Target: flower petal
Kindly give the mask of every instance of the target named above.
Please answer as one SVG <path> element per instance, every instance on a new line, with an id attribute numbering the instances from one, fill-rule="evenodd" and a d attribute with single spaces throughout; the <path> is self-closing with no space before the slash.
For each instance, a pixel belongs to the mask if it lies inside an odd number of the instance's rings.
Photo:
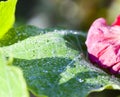
<path id="1" fill-rule="evenodd" d="M 114 26 L 115 25 L 119 25 L 120 27 L 120 14 L 112 25 Z"/>
<path id="2" fill-rule="evenodd" d="M 116 73 L 120 70 L 120 62 L 116 64 L 112 67 L 111 72 Z"/>
<path id="3" fill-rule="evenodd" d="M 116 21 L 112 26 L 108 26 L 106 23 L 105 19 L 101 18 L 98 19 L 93 23 L 88 32 L 87 38 L 85 43 L 86 43 L 87 48 L 88 52 L 89 58 L 91 61 L 91 62 L 96 63 L 103 68 L 108 68 L 112 71 L 110 72 L 116 72 L 120 71 L 120 26 L 114 26 L 116 25 L 120 25 L 120 16 L 118 16 Z"/>

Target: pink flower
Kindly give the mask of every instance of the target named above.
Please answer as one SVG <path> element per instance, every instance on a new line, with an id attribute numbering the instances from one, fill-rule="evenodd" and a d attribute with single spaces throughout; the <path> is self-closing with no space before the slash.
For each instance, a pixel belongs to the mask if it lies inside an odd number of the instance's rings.
<path id="1" fill-rule="evenodd" d="M 110 26 L 106 24 L 106 20 L 102 18 L 97 19 L 92 25 L 89 30 L 88 32 L 87 41 L 86 39 L 86 44 L 88 52 L 89 58 L 90 59 L 92 63 L 96 63 L 97 64 L 101 67 L 103 68 L 107 68 L 109 70 L 113 73 L 120 74 L 120 15 L 119 15 L 114 23 Z"/>

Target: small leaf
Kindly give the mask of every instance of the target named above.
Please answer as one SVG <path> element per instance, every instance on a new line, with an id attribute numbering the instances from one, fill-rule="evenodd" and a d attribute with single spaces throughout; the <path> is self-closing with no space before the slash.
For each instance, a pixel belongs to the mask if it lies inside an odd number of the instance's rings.
<path id="1" fill-rule="evenodd" d="M 10 66 L 6 65 L 8 64 L 5 58 L 5 56 L 4 58 L 1 52 L 0 53 L 0 97 L 28 97 L 28 94 L 26 85 L 25 81 L 23 77 L 23 75 L 20 69 L 14 66 Z"/>
<path id="2" fill-rule="evenodd" d="M 0 38 L 2 38 L 5 33 L 11 28 L 14 22 L 15 18 L 15 9 L 17 0 L 9 0 L 5 1 L 0 1 Z"/>

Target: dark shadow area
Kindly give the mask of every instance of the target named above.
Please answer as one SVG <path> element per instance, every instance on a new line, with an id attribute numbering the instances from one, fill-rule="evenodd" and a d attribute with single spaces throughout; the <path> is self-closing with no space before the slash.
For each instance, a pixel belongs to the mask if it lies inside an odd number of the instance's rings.
<path id="1" fill-rule="evenodd" d="M 87 52 L 85 42 L 86 38 L 86 34 L 84 32 L 80 32 L 72 31 L 71 32 L 64 34 L 64 38 L 67 42 L 66 43 L 67 46 L 71 48 L 79 51 L 85 54 L 83 55 L 86 55 L 86 50 Z"/>
<path id="2" fill-rule="evenodd" d="M 6 0 L 0 0 L 1 1 L 8 1 Z"/>
<path id="3" fill-rule="evenodd" d="M 34 95 L 30 92 L 29 91 L 30 97 L 37 97 Z"/>
<path id="4" fill-rule="evenodd" d="M 108 89 L 105 90 L 101 92 L 95 92 L 89 93 L 91 94 L 87 96 L 90 97 L 120 97 L 120 90 L 106 90 Z"/>
<path id="5" fill-rule="evenodd" d="M 16 8 L 16 17 L 19 18 L 25 18 L 25 20 L 27 20 L 31 18 L 34 14 L 34 11 L 33 11 L 36 5 L 38 4 L 39 0 L 18 0 Z"/>
<path id="6" fill-rule="evenodd" d="M 102 84 L 100 85 L 92 83 L 88 83 L 87 84 L 86 79 L 91 78 L 95 78 L 98 76 L 98 72 L 92 71 L 81 72 L 76 74 L 75 76 L 68 80 L 66 78 L 64 83 L 59 84 L 60 79 L 62 78 L 61 73 L 65 72 L 67 68 L 68 65 L 70 69 L 75 68 L 75 62 L 72 60 L 68 58 L 58 57 L 53 57 L 51 58 L 45 58 L 29 60 L 21 59 L 14 59 L 13 65 L 20 67 L 23 70 L 24 76 L 28 85 L 29 90 L 31 91 L 36 90 L 33 92 L 36 92 L 38 94 L 48 95 L 50 97 L 81 97 L 81 95 L 86 95 L 84 91 L 88 91 L 88 92 L 92 89 L 97 89 L 103 86 L 102 85 Z M 70 76 L 68 71 L 68 73 L 66 73 L 66 76 Z M 68 64 L 72 62 L 70 61 L 73 61 L 72 64 Z M 99 74 L 99 75 L 103 76 L 100 74 Z"/>

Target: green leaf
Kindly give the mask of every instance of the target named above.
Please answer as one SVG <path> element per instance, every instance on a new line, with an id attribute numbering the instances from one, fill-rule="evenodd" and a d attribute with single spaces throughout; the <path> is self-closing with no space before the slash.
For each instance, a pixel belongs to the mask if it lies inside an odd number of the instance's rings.
<path id="1" fill-rule="evenodd" d="M 28 97 L 28 94 L 26 85 L 25 81 L 23 77 L 23 75 L 20 69 L 14 66 L 8 66 L 11 64 L 7 65 L 8 63 L 5 58 L 2 54 L 0 50 L 0 97 Z"/>
<path id="2" fill-rule="evenodd" d="M 113 89 L 120 89 L 119 85 L 119 81 L 116 80 L 114 82 L 111 77 L 104 73 L 100 72 L 99 73 L 96 69 L 92 69 L 89 67 L 87 67 L 85 62 L 79 60 L 80 57 L 79 56 L 73 59 L 65 57 L 61 58 L 62 57 L 58 57 L 46 58 L 29 60 L 21 59 L 15 59 L 14 64 L 14 65 L 19 66 L 23 69 L 25 76 L 26 80 L 28 84 L 29 89 L 31 90 L 33 94 L 38 95 L 44 95 L 43 97 L 46 95 L 46 96 L 51 97 L 85 97 L 90 93 L 94 91 L 92 90 L 100 89 L 102 92 L 101 87 L 105 87 L 106 85 L 110 85 L 111 87 L 115 84 L 117 87 Z M 117 83 L 115 82 L 117 81 Z M 119 94 L 120 96 L 120 93 Z"/>
<path id="3" fill-rule="evenodd" d="M 36 27 L 32 26 L 25 25 L 27 26 L 22 26 L 15 28 L 11 28 L 0 40 L 0 47 L 7 46 L 21 41 L 31 36 L 35 36 L 40 34 L 41 32 L 44 33 L 41 31 L 42 30 Z"/>
<path id="4" fill-rule="evenodd" d="M 11 28 L 14 22 L 15 18 L 15 9 L 17 0 L 9 0 L 5 1 L 0 1 L 0 38 L 2 38 L 5 33 Z"/>
<path id="5" fill-rule="evenodd" d="M 65 54 L 67 54 L 68 58 L 70 54 L 71 54 L 71 58 L 72 58 L 76 57 L 72 55 L 71 53 L 77 53 L 77 51 L 71 49 L 66 47 L 64 39 L 61 37 L 63 36 L 57 33 L 48 33 L 46 34 L 40 35 L 26 39 L 25 40 L 15 44 L 11 45 L 7 47 L 3 47 L 3 51 L 5 51 L 4 54 L 9 56 L 9 54 L 13 54 L 14 58 L 29 59 L 38 59 L 48 57 L 52 57 L 56 56 L 56 55 L 60 57 L 64 57 Z"/>
<path id="6" fill-rule="evenodd" d="M 96 90 L 102 91 L 106 89 L 108 89 L 107 86 L 114 87 L 113 89 L 118 90 L 120 89 L 119 85 L 120 87 L 119 79 L 115 78 L 112 77 L 101 70 L 98 69 L 84 59 L 83 53 L 80 51 L 84 50 L 85 46 L 83 42 L 85 41 L 85 37 L 84 34 L 68 30 L 43 30 L 44 33 L 34 36 L 34 35 L 22 40 L 18 41 L 10 46 L 2 47 L 2 51 L 3 50 L 5 55 L 9 56 L 11 53 L 15 59 L 14 60 L 13 64 L 18 67 L 22 68 L 29 90 L 35 95 L 39 97 L 85 97 L 91 93 Z M 103 89 L 100 88 L 105 88 Z"/>

